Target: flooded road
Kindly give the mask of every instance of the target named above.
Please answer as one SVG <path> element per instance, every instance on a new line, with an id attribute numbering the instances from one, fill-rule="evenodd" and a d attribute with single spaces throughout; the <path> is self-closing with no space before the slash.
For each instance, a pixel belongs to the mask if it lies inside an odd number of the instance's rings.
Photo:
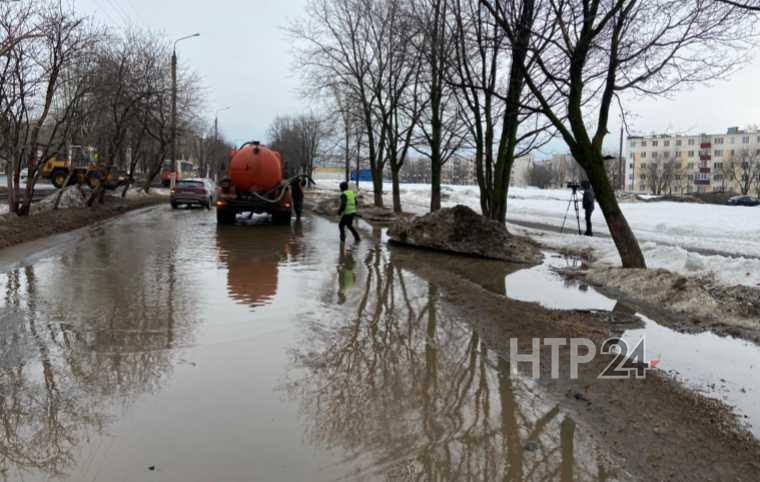
<path id="1" fill-rule="evenodd" d="M 534 382 L 517 374 L 466 321 L 452 311 L 440 289 L 397 262 L 409 255 L 386 248 L 379 232 L 369 233 L 360 245 L 339 250 L 335 224 L 314 216 L 291 228 L 265 225 L 217 227 L 213 211 L 173 211 L 161 206 L 61 237 L 59 246 L 32 253 L 6 252 L 0 263 L 8 268 L 0 275 L 0 480 L 145 481 L 453 480 L 627 480 L 631 477 L 605 453 L 597 439 Z"/>

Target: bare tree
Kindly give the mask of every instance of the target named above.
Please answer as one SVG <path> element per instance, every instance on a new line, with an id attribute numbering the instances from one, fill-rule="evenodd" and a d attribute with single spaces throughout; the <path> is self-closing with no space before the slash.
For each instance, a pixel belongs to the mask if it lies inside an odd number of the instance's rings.
<path id="1" fill-rule="evenodd" d="M 547 134 L 548 123 L 536 115 L 535 110 L 525 107 L 529 102 L 525 87 L 525 71 L 531 67 L 527 63 L 531 32 L 536 28 L 536 15 L 535 0 L 525 0 L 505 3 L 492 12 L 478 0 L 455 0 L 453 10 L 453 20 L 457 43 L 452 83 L 456 86 L 465 121 L 474 147 L 477 178 L 481 195 L 481 209 L 484 216 L 504 222 L 506 218 L 508 193 L 512 168 L 516 158 L 523 156 L 550 138 Z M 506 86 L 499 82 L 506 72 Z"/>
<path id="2" fill-rule="evenodd" d="M 742 150 L 737 153 L 737 155 L 727 161 L 724 161 L 721 167 L 718 171 L 732 186 L 736 186 L 742 195 L 748 195 L 760 182 L 760 155 L 753 153 L 748 150 Z"/>
<path id="3" fill-rule="evenodd" d="M 306 7 L 306 19 L 291 25 L 289 31 L 294 40 L 299 43 L 297 50 L 298 66 L 315 92 L 332 89 L 337 85 L 345 89 L 343 93 L 359 106 L 363 127 L 366 148 L 373 177 L 375 206 L 383 206 L 383 170 L 385 165 L 386 125 L 382 120 L 378 106 L 383 100 L 378 94 L 378 83 L 372 81 L 380 79 L 378 72 L 384 72 L 386 51 L 377 51 L 378 44 L 372 40 L 372 33 L 376 25 L 372 23 L 376 17 L 374 10 L 383 8 L 382 3 L 369 0 L 310 0 Z"/>
<path id="4" fill-rule="evenodd" d="M 689 83 L 700 82 L 726 74 L 742 60 L 752 33 L 751 15 L 714 1 L 694 0 L 672 2 L 661 0 L 548 0 L 542 3 L 539 18 L 548 25 L 546 29 L 537 29 L 542 34 L 533 36 L 531 51 L 537 53 L 531 59 L 540 69 L 527 71 L 526 84 L 539 103 L 541 113 L 549 119 L 565 141 L 576 160 L 583 166 L 593 187 L 624 267 L 631 268 L 645 267 L 645 261 L 637 240 L 619 206 L 604 166 L 602 147 L 607 134 L 610 109 L 616 97 L 625 92 L 662 95 Z M 494 13 L 504 10 L 504 2 L 481 0 Z"/>
<path id="5" fill-rule="evenodd" d="M 660 161 L 653 161 L 648 164 L 647 175 L 646 179 L 651 193 L 655 195 L 659 195 L 666 194 L 670 192 L 676 180 L 676 177 L 679 173 L 679 166 L 675 161 L 669 160 L 664 160 Z"/>
<path id="6" fill-rule="evenodd" d="M 742 1 L 726 0 L 716 0 L 719 2 L 742 9 L 750 11 L 760 12 L 760 1 L 756 0 L 746 0 Z"/>
<path id="7" fill-rule="evenodd" d="M 36 181 L 40 173 L 39 167 L 51 154 L 60 151 L 66 143 L 71 117 L 78 108 L 89 87 L 89 63 L 91 51 L 96 37 L 86 20 L 51 4 L 36 4 L 27 11 L 23 5 L 21 17 L 13 17 L 3 6 L 4 29 L 12 29 L 13 20 L 8 22 L 7 15 L 34 25 L 34 35 L 18 35 L 12 40 L 4 39 L 2 62 L 2 87 L 0 93 L 3 116 L 2 129 L 2 155 L 8 159 L 9 211 L 22 215 L 28 214 Z M 23 197 L 19 200 L 20 173 L 23 168 L 27 168 L 27 180 Z"/>
<path id="8" fill-rule="evenodd" d="M 451 77 L 452 64 L 449 59 L 455 55 L 457 47 L 456 36 L 449 27 L 451 14 L 451 2 L 447 0 L 413 0 L 412 5 L 414 18 L 417 23 L 416 47 L 419 51 L 423 67 L 421 85 L 424 106 L 420 117 L 419 128 L 422 138 L 415 144 L 415 149 L 430 160 L 431 168 L 431 192 L 430 211 L 441 209 L 441 176 L 443 166 L 456 152 L 462 145 L 466 129 L 461 117 L 454 87 L 448 81 Z"/>
<path id="9" fill-rule="evenodd" d="M 384 150 L 391 173 L 393 210 L 397 213 L 402 213 L 400 193 L 400 172 L 406 161 L 412 143 L 415 130 L 424 109 L 424 102 L 421 95 L 422 57 L 420 51 L 414 48 L 415 28 L 408 2 L 401 0 L 387 0 L 381 4 L 385 7 L 376 12 L 375 27 L 372 37 L 376 50 L 385 54 L 382 68 L 371 72 L 374 88 L 379 100 L 378 108 L 385 133 L 384 139 L 386 143 Z"/>
<path id="10" fill-rule="evenodd" d="M 325 122 L 315 114 L 306 114 L 295 117 L 279 117 L 275 119 L 269 129 L 269 144 L 272 148 L 280 153 L 285 164 L 287 175 L 292 176 L 303 174 L 313 178 L 314 160 L 320 156 L 321 146 L 329 133 Z"/>

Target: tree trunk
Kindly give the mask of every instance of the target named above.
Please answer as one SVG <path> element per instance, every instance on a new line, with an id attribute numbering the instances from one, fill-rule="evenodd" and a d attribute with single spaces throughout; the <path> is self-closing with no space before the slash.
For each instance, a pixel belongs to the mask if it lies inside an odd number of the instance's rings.
<path id="1" fill-rule="evenodd" d="M 399 214 L 402 212 L 402 208 L 400 195 L 399 176 L 400 166 L 391 166 L 392 176 L 392 180 L 393 202 L 393 209 L 394 213 Z"/>
<path id="2" fill-rule="evenodd" d="M 620 208 L 604 168 L 604 162 L 601 155 L 597 155 L 591 161 L 586 169 L 589 180 L 594 190 L 597 201 L 603 213 L 611 235 L 619 253 L 624 268 L 646 268 L 646 263 L 642 252 L 635 236 Z"/>
<path id="3" fill-rule="evenodd" d="M 441 209 L 441 175 L 442 167 L 438 158 L 437 160 L 435 154 L 433 160 L 431 163 L 431 199 L 430 210 L 433 212 Z"/>
<path id="4" fill-rule="evenodd" d="M 372 171 L 372 177 L 374 193 L 374 206 L 382 208 L 384 207 L 383 198 L 383 175 L 382 168 L 373 168 Z M 358 171 L 357 173 L 357 180 L 358 178 Z"/>

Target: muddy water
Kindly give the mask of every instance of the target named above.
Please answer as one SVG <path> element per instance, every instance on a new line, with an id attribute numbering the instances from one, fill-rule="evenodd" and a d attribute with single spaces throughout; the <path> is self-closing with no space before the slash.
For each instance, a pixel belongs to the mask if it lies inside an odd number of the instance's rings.
<path id="1" fill-rule="evenodd" d="M 581 424 L 564 414 L 541 388 L 515 374 L 468 325 L 452 315 L 436 286 L 393 264 L 379 234 L 341 252 L 336 243 L 336 226 L 322 219 L 310 217 L 294 228 L 261 225 L 217 228 L 212 212 L 173 212 L 162 207 L 62 237 L 60 245 L 15 259 L 0 279 L 0 480 L 149 481 L 448 480 L 611 480 L 624 477 Z"/>
<path id="2" fill-rule="evenodd" d="M 576 269 L 581 267 L 578 258 L 546 252 L 544 264 L 527 269 L 520 269 L 505 275 L 505 295 L 510 298 L 537 303 L 547 308 L 565 310 L 591 310 L 633 314 L 641 321 L 639 326 L 616 330 L 615 336 L 619 336 L 631 347 L 637 346 L 642 339 L 645 343 L 647 359 L 656 360 L 658 369 L 666 372 L 679 382 L 709 397 L 720 400 L 731 406 L 739 418 L 739 423 L 760 438 L 760 375 L 760 346 L 737 338 L 719 336 L 710 332 L 696 333 L 680 333 L 638 312 L 636 307 L 608 297 L 579 280 L 567 279 L 558 273 L 557 269 Z"/>

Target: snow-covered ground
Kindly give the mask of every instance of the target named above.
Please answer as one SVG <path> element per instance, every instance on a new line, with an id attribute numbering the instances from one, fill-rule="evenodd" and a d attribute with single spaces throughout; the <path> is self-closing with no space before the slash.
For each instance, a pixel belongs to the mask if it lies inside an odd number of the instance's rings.
<path id="1" fill-rule="evenodd" d="M 621 202 L 621 207 L 641 244 L 649 267 L 666 269 L 683 274 L 714 276 L 721 283 L 760 286 L 760 208 L 667 202 Z M 543 190 L 535 188 L 511 187 L 508 209 L 508 223 L 527 222 L 558 227 L 562 225 L 571 195 L 570 190 Z M 545 245 L 556 248 L 571 247 L 593 250 L 599 263 L 615 266 L 621 263 L 611 239 L 603 237 L 589 238 L 567 232 L 563 234 L 537 229 L 528 229 L 510 223 L 511 230 L 538 238 Z M 401 188 L 404 210 L 421 214 L 428 211 L 430 186 L 425 184 L 403 184 Z M 477 186 L 443 185 L 443 205 L 464 204 L 479 212 L 479 192 Z M 597 234 L 609 234 L 602 213 L 597 207 L 592 217 Z M 337 189 L 337 181 L 316 179 L 321 188 Z M 571 205 L 567 224 L 576 229 L 574 211 Z M 362 182 L 359 187 L 365 191 L 372 191 L 371 183 Z M 385 189 L 389 204 L 391 188 L 387 183 Z M 720 254 L 703 254 L 712 251 Z"/>

